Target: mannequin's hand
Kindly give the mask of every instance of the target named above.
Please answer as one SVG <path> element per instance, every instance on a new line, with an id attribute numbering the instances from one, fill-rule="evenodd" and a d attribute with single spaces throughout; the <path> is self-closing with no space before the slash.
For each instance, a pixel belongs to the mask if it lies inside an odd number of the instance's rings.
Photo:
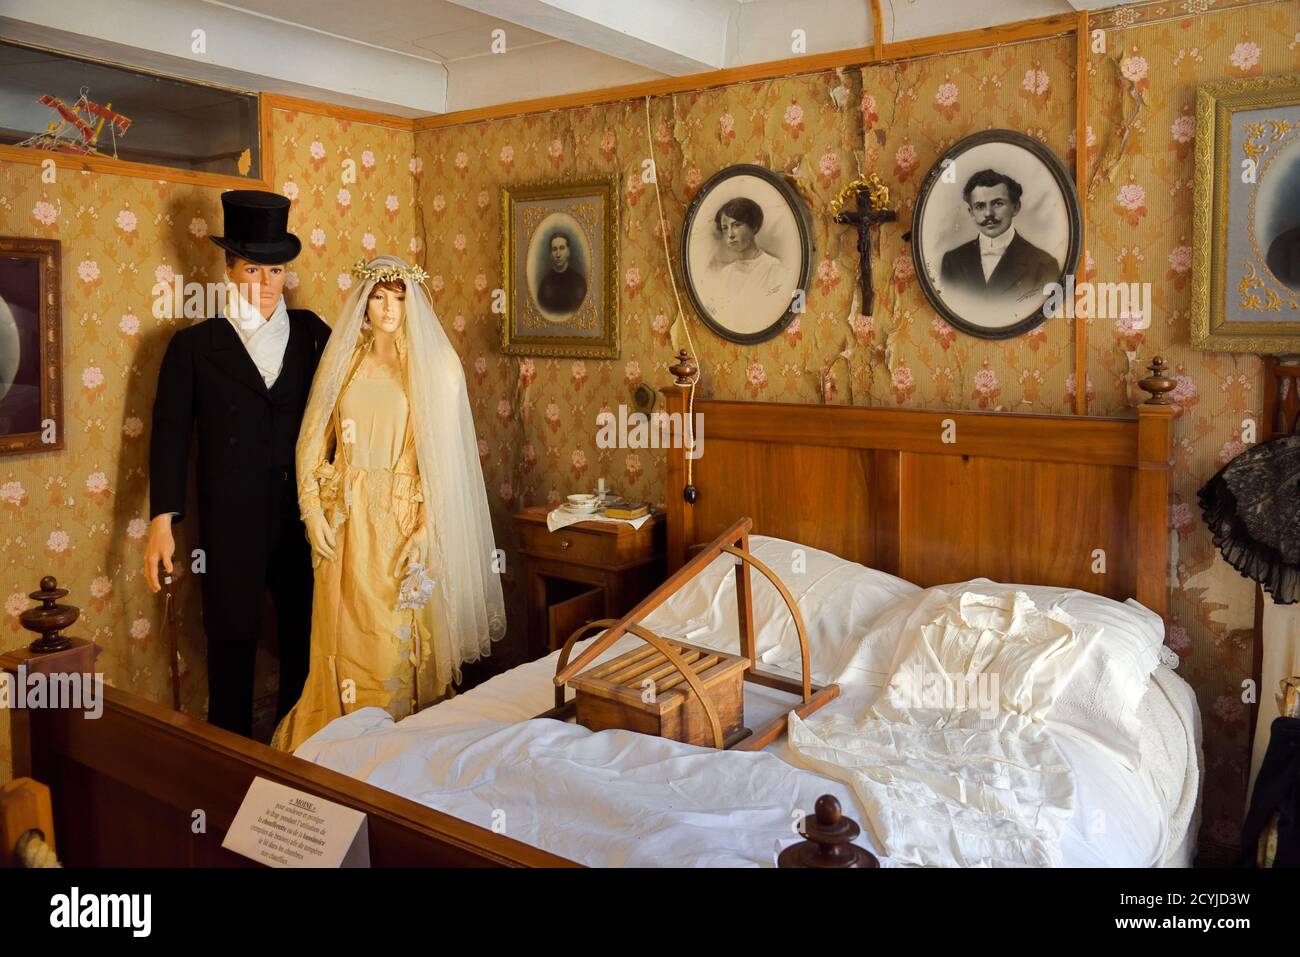
<path id="1" fill-rule="evenodd" d="M 427 566 L 427 533 L 425 525 L 421 525 L 411 536 L 399 558 L 396 571 L 396 577 L 400 579 L 405 577 L 408 566 L 414 561 Z"/>
<path id="2" fill-rule="evenodd" d="M 161 560 L 166 574 L 170 576 L 173 571 L 173 556 L 176 549 L 171 527 L 172 523 L 172 514 L 161 514 L 151 520 L 145 558 L 145 575 L 147 584 L 152 592 L 158 593 L 161 589 L 158 573 L 158 564 Z"/>
<path id="3" fill-rule="evenodd" d="M 304 519 L 308 539 L 311 545 L 314 555 L 320 560 L 334 561 L 336 557 L 335 548 L 336 538 L 335 533 L 322 513 L 314 512 Z"/>

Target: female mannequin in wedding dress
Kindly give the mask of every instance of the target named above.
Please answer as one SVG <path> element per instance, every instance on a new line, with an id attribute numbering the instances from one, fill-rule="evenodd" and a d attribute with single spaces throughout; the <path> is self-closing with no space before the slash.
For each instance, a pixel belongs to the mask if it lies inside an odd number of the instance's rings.
<path id="1" fill-rule="evenodd" d="M 292 751 L 332 719 L 366 706 L 382 707 L 398 720 L 453 692 L 463 662 L 478 660 L 505 631 L 501 586 L 494 568 L 494 542 L 463 371 L 422 287 L 424 271 L 385 255 L 352 269 L 359 281 L 329 339 L 313 384 L 296 449 L 300 508 L 312 548 L 315 573 L 309 674 L 301 698 L 275 731 L 272 746 Z"/>

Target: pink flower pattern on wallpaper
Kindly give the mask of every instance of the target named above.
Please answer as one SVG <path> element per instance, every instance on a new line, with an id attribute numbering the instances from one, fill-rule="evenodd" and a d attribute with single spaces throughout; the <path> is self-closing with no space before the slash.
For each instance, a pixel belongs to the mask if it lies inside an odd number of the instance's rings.
<path id="1" fill-rule="evenodd" d="M 735 138 L 736 134 L 734 118 L 730 112 L 725 112 L 718 118 L 718 138 L 723 145 L 729 145 Z"/>
<path id="2" fill-rule="evenodd" d="M 1024 74 L 1021 83 L 1021 94 L 1031 105 L 1035 111 L 1042 111 L 1051 95 L 1051 81 L 1050 74 L 1037 63 Z"/>
<path id="3" fill-rule="evenodd" d="M 900 182 L 905 181 L 918 169 L 919 163 L 917 149 L 906 141 L 895 150 L 895 157 L 894 175 Z"/>
<path id="4" fill-rule="evenodd" d="M 875 339 L 875 322 L 873 317 L 859 313 L 852 318 L 852 328 L 855 339 L 860 346 L 870 347 Z"/>
<path id="5" fill-rule="evenodd" d="M 996 372 L 989 368 L 988 359 L 982 361 L 981 369 L 974 376 L 974 387 L 970 398 L 977 400 L 978 407 L 982 409 L 988 408 L 990 403 L 1002 393 Z"/>
<path id="6" fill-rule="evenodd" d="M 47 227 L 55 225 L 58 216 L 58 209 L 53 203 L 43 198 L 32 206 L 31 222 L 38 227 Z"/>
<path id="7" fill-rule="evenodd" d="M 947 121 L 951 121 L 953 117 L 960 109 L 959 97 L 960 93 L 959 87 L 946 76 L 944 82 L 940 84 L 934 95 L 935 110 Z"/>
<path id="8" fill-rule="evenodd" d="M 931 321 L 929 334 L 943 350 L 947 351 L 957 338 L 957 330 L 940 316 L 935 316 Z"/>
<path id="9" fill-rule="evenodd" d="M 805 128 L 804 123 L 804 112 L 797 100 L 792 98 L 791 102 L 784 112 L 783 117 L 783 124 L 789 132 L 792 139 L 797 140 Z"/>
<path id="10" fill-rule="evenodd" d="M 1121 187 L 1116 195 L 1116 206 L 1121 216 L 1130 227 L 1136 227 L 1147 213 L 1146 200 L 1147 196 L 1146 191 L 1140 184 L 1132 181 Z"/>
<path id="11" fill-rule="evenodd" d="M 1141 92 L 1148 88 L 1149 84 L 1148 75 L 1148 63 L 1145 57 L 1138 54 L 1135 47 L 1133 52 L 1121 60 L 1119 65 L 1120 73 L 1123 79 L 1133 84 L 1136 90 Z"/>
<path id="12" fill-rule="evenodd" d="M 879 120 L 876 99 L 871 93 L 864 91 L 860 106 L 863 122 L 864 130 L 870 131 Z"/>
<path id="13" fill-rule="evenodd" d="M 1243 41 L 1234 46 L 1228 60 L 1240 75 L 1253 75 L 1260 72 L 1261 50 L 1256 43 L 1249 41 Z"/>
<path id="14" fill-rule="evenodd" d="M 911 371 L 906 365 L 899 365 L 893 371 L 890 378 L 890 389 L 897 404 L 902 405 L 910 399 L 916 390 L 917 384 Z"/>
<path id="15" fill-rule="evenodd" d="M 818 180 L 821 186 L 828 187 L 837 182 L 842 174 L 838 154 L 834 152 L 827 152 L 822 155 L 818 161 L 817 174 Z"/>

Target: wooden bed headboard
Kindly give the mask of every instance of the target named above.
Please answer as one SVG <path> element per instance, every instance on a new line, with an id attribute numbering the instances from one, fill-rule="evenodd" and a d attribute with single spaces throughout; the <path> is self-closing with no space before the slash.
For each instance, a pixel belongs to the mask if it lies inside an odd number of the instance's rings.
<path id="1" fill-rule="evenodd" d="M 1120 600 L 1132 597 L 1162 616 L 1167 615 L 1169 563 L 1169 475 L 1175 406 L 1164 395 L 1174 387 L 1158 357 L 1140 386 L 1152 395 L 1133 419 L 789 404 L 694 399 L 703 441 L 689 471 L 684 442 L 667 449 L 668 566 L 671 572 L 685 561 L 691 548 L 708 542 L 742 515 L 753 518 L 755 533 L 796 541 L 927 586 L 979 577 L 1015 583 L 1076 587 Z M 664 389 L 670 421 L 685 421 L 690 384 L 674 366 L 677 382 Z"/>

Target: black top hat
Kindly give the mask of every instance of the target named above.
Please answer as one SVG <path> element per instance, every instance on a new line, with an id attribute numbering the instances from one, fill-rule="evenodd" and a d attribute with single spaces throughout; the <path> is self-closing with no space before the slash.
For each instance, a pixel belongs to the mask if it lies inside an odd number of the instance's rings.
<path id="1" fill-rule="evenodd" d="M 298 256 L 301 250 L 301 243 L 297 236 L 286 231 L 290 202 L 287 197 L 271 192 L 248 190 L 233 190 L 221 194 L 226 235 L 209 237 L 215 244 L 243 259 L 262 264 L 277 264 L 289 262 Z"/>

